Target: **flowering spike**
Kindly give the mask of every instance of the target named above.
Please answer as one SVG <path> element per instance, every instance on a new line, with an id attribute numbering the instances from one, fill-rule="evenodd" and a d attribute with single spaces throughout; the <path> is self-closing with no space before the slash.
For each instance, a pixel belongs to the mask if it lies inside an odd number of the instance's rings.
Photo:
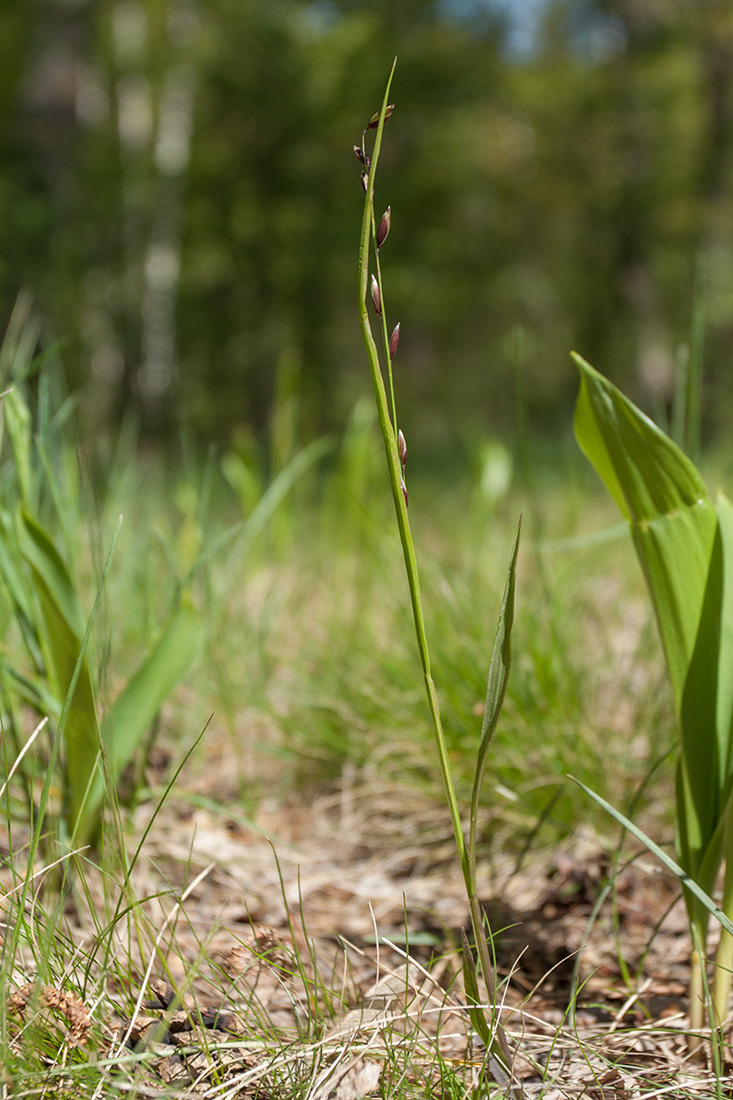
<path id="1" fill-rule="evenodd" d="M 381 112 L 376 112 L 370 120 L 366 128 L 367 130 L 374 129 L 378 127 Z M 395 104 L 391 104 L 386 107 L 385 114 L 385 120 L 389 118 L 392 114 L 395 106 Z"/>
<path id="2" fill-rule="evenodd" d="M 390 360 L 393 360 L 399 343 L 400 333 L 400 323 L 398 322 L 392 332 L 389 343 L 389 350 Z"/>
<path id="3" fill-rule="evenodd" d="M 366 170 L 362 170 L 361 175 L 361 181 L 364 192 L 366 193 L 368 192 L 368 188 L 369 174 Z"/>
<path id="4" fill-rule="evenodd" d="M 380 221 L 377 231 L 376 238 L 376 246 L 378 252 L 380 250 L 386 239 L 390 230 L 391 222 L 391 207 L 388 206 Z"/>
<path id="5" fill-rule="evenodd" d="M 377 281 L 374 275 L 372 273 L 371 282 L 371 295 L 375 311 L 378 317 L 381 317 L 382 313 L 381 295 Z"/>
<path id="6" fill-rule="evenodd" d="M 408 492 L 405 484 L 404 479 L 400 478 L 400 486 L 403 496 L 405 503 L 406 509 L 408 506 Z"/>
<path id="7" fill-rule="evenodd" d="M 407 447 L 404 435 L 400 428 L 398 431 L 398 449 L 400 461 L 403 471 L 406 463 L 407 451 Z"/>

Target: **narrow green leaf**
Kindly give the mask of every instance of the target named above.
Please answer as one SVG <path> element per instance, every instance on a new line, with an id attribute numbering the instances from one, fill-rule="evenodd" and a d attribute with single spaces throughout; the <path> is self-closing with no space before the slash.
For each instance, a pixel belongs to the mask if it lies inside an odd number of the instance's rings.
<path id="1" fill-rule="evenodd" d="M 210 560 L 236 535 L 236 552 L 238 557 L 246 555 L 281 503 L 297 482 L 300 477 L 336 445 L 331 437 L 325 436 L 311 442 L 295 455 L 273 480 L 261 497 L 250 514 L 242 524 L 237 524 L 221 534 L 200 554 L 191 573 Z"/>
<path id="2" fill-rule="evenodd" d="M 31 596 L 26 580 L 22 572 L 22 559 L 19 553 L 12 521 L 10 517 L 3 509 L 0 513 L 0 574 L 7 590 L 8 597 L 15 610 L 15 614 L 29 655 L 38 672 L 42 674 L 45 670 L 44 660 L 39 644 Z"/>
<path id="3" fill-rule="evenodd" d="M 678 879 L 683 887 L 717 920 L 726 931 L 733 935 L 733 922 L 713 900 L 690 876 L 685 870 L 628 818 L 604 799 L 573 776 L 569 776 L 577 785 L 660 860 Z"/>
<path id="4" fill-rule="evenodd" d="M 473 954 L 465 930 L 461 928 L 462 945 L 463 975 L 468 1011 L 473 1027 L 486 1047 L 490 1046 L 492 1040 L 491 1031 L 483 1009 L 481 1003 L 476 966 Z"/>
<path id="5" fill-rule="evenodd" d="M 19 389 L 15 387 L 6 394 L 3 403 L 7 433 L 11 445 L 20 498 L 25 508 L 31 505 L 33 490 L 33 477 L 31 461 L 31 413 Z"/>
<path id="6" fill-rule="evenodd" d="M 487 1012 L 492 1013 L 491 1007 L 481 1003 L 476 964 L 465 930 L 461 928 L 464 987 L 466 994 L 467 1010 L 473 1029 L 486 1049 L 490 1073 L 497 1084 L 507 1089 L 506 1095 L 510 1096 L 515 1100 L 522 1100 L 523 1091 L 520 1083 L 512 1084 L 511 1060 L 503 1029 L 497 1015 L 492 1029 Z"/>
<path id="7" fill-rule="evenodd" d="M 480 740 L 471 799 L 469 852 L 472 862 L 475 856 L 476 823 L 480 796 L 490 746 L 505 698 L 511 663 L 511 634 L 513 626 L 516 570 L 521 528 L 520 516 L 512 550 L 490 664 Z"/>
<path id="8" fill-rule="evenodd" d="M 184 600 L 170 616 L 156 645 L 129 681 L 102 723 L 102 740 L 106 750 L 110 780 L 115 782 L 173 689 L 188 672 L 200 646 L 202 631 L 202 617 L 188 600 Z M 90 807 L 98 806 L 101 793 L 95 790 L 90 798 Z"/>
<path id="9" fill-rule="evenodd" d="M 60 556 L 48 535 L 31 517 L 19 510 L 16 517 L 16 531 L 20 550 L 31 569 L 31 574 L 39 605 L 43 626 L 39 634 L 47 666 L 50 685 L 59 702 L 63 702 L 69 690 L 81 649 L 84 626 L 81 610 L 73 583 Z M 73 695 L 69 703 L 63 734 L 65 745 L 67 789 L 67 819 L 72 830 L 81 812 L 90 778 L 98 757 L 100 742 L 95 696 L 88 660 L 84 655 Z"/>
<path id="10" fill-rule="evenodd" d="M 0 673 L 11 682 L 14 689 L 22 700 L 39 712 L 55 720 L 59 718 L 61 711 L 61 702 L 45 688 L 41 678 L 31 679 L 24 675 L 14 667 L 0 658 Z"/>
<path id="11" fill-rule="evenodd" d="M 325 436 L 313 441 L 296 454 L 278 474 L 267 489 L 248 518 L 245 526 L 243 538 L 244 544 L 248 548 L 264 528 L 282 501 L 303 474 L 322 457 L 334 448 L 335 442 L 331 437 Z"/>

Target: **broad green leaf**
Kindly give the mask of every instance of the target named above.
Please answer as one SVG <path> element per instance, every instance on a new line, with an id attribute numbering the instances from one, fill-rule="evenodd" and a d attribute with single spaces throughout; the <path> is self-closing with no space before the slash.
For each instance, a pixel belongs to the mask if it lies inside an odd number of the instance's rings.
<path id="1" fill-rule="evenodd" d="M 678 816 L 680 860 L 685 871 L 696 877 L 704 863 L 707 875 L 716 873 L 716 860 L 705 860 L 725 805 L 731 717 L 719 725 L 719 644 L 723 598 L 723 549 L 716 512 L 695 466 L 672 441 L 609 382 L 578 356 L 573 356 L 580 370 L 581 386 L 575 414 L 575 429 L 579 444 L 596 469 L 630 525 L 633 541 L 645 576 L 657 620 L 671 682 L 681 737 L 681 756 L 678 774 Z"/>
<path id="2" fill-rule="evenodd" d="M 67 570 L 51 539 L 36 521 L 19 509 L 16 518 L 16 531 L 20 550 L 30 568 L 39 605 L 43 628 L 39 633 L 48 671 L 50 686 L 60 703 L 65 699 L 80 652 L 84 623 L 75 588 Z M 94 691 L 88 660 L 84 657 L 63 732 L 65 748 L 68 808 L 67 817 L 70 829 L 74 828 L 81 812 L 90 779 L 99 754 L 100 740 Z"/>
<path id="3" fill-rule="evenodd" d="M 26 512 L 19 510 L 16 517 L 16 532 L 19 546 L 24 558 L 43 581 L 51 593 L 71 631 L 80 639 L 84 628 L 84 618 L 76 589 L 65 564 L 51 538 L 40 525 Z"/>
<path id="4" fill-rule="evenodd" d="M 628 522 L 650 590 L 666 656 L 679 715 L 691 656 L 697 641 L 717 529 L 716 514 L 697 469 L 671 440 L 611 383 L 576 355 L 582 379 L 575 415 L 575 432 L 580 446 L 597 471 Z"/>
<path id="5" fill-rule="evenodd" d="M 723 765 L 729 784 L 733 778 L 733 707 L 733 503 L 722 493 L 717 496 L 716 506 L 722 543 L 723 569 L 723 594 L 721 624 L 719 646 L 719 669 L 717 721 L 720 729 L 729 728 L 728 753 Z"/>
<path id="6" fill-rule="evenodd" d="M 573 354 L 581 376 L 581 388 L 576 407 L 575 428 L 579 444 L 591 461 L 628 521 L 636 522 L 676 511 L 681 506 L 693 507 L 708 497 L 705 486 L 695 466 L 661 429 L 643 413 L 610 382 L 579 356 Z"/>

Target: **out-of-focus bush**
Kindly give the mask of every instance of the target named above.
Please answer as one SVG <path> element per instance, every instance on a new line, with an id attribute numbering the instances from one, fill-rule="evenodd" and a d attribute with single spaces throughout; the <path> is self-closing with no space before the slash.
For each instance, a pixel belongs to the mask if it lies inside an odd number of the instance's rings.
<path id="1" fill-rule="evenodd" d="M 733 17 L 723 0 L 696 5 L 552 0 L 525 6 L 491 3 L 360 0 L 118 0 L 102 5 L 4 0 L 0 10 L 0 308 L 8 314 L 20 285 L 30 285 L 54 329 L 68 338 L 67 365 L 87 387 L 89 424 L 112 423 L 131 402 L 140 407 L 151 430 L 166 431 L 180 418 L 201 435 L 226 437 L 237 424 L 264 431 L 272 405 L 277 363 L 293 363 L 301 435 L 311 437 L 345 418 L 361 386 L 358 334 L 353 319 L 361 193 L 351 149 L 377 100 L 392 57 L 398 54 L 392 139 L 383 168 L 378 201 L 400 210 L 391 233 L 390 302 L 403 327 L 398 384 L 409 438 L 439 444 L 489 423 L 505 425 L 512 414 L 518 368 L 534 425 L 567 424 L 575 383 L 567 349 L 578 347 L 639 398 L 663 406 L 671 396 L 674 361 L 688 337 L 696 255 L 706 253 L 708 274 L 706 366 L 711 424 L 732 411 L 726 352 L 732 327 Z"/>

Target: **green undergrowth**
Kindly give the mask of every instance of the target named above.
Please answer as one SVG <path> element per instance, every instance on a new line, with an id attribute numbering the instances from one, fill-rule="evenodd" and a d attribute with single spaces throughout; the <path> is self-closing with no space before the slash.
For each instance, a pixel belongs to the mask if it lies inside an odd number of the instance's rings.
<path id="1" fill-rule="evenodd" d="M 640 584 L 625 562 L 620 530 L 612 530 L 615 518 L 577 478 L 574 486 L 551 470 L 544 473 L 538 501 L 533 503 L 520 488 L 512 492 L 512 509 L 486 503 L 469 475 L 458 473 L 450 489 L 437 493 L 413 471 L 410 493 L 411 522 L 422 547 L 422 584 L 438 692 L 443 702 L 445 733 L 456 781 L 464 793 L 470 789 L 476 722 L 483 706 L 487 623 L 499 601 L 513 514 L 525 510 L 525 547 L 520 559 L 514 643 L 515 658 L 504 711 L 496 733 L 484 799 L 494 819 L 494 836 L 515 846 L 542 821 L 541 832 L 549 843 L 575 826 L 578 800 L 563 778 L 570 771 L 622 800 L 670 746 L 671 713 L 653 631 Z M 430 755 L 406 596 L 393 582 L 398 545 L 375 516 L 373 525 L 349 547 L 342 532 L 340 554 L 332 558 L 329 538 L 315 539 L 298 563 L 303 583 L 292 590 L 294 622 L 308 621 L 287 671 L 281 724 L 287 735 L 284 746 L 302 782 L 337 780 L 344 763 L 354 761 L 372 775 L 410 780 L 424 791 L 438 793 L 438 778 Z"/>
<path id="2" fill-rule="evenodd" d="M 148 1088 L 152 1053 L 125 1041 L 125 1031 L 149 998 L 148 977 L 163 975 L 176 987 L 172 1011 L 183 1001 L 195 1016 L 197 973 L 217 971 L 210 938 L 217 929 L 186 910 L 199 868 L 158 866 L 154 888 L 133 887 L 146 847 L 173 802 L 201 807 L 238 825 L 256 820 L 259 807 L 355 786 L 399 791 L 389 811 L 396 821 L 418 802 L 439 805 L 442 793 L 420 679 L 407 593 L 400 583 L 400 547 L 385 498 L 375 417 L 359 402 L 340 437 L 300 446 L 282 424 L 269 442 L 243 434 L 203 455 L 183 437 L 168 455 L 145 447 L 131 422 L 112 440 L 80 441 L 57 350 L 37 358 L 34 340 L 25 340 L 20 376 L 4 378 L 28 413 L 24 454 L 33 477 L 35 513 L 73 586 L 100 725 L 154 646 L 183 592 L 199 623 L 195 661 L 166 695 L 101 806 L 94 849 L 71 855 L 65 747 L 55 748 L 67 701 L 32 644 L 46 626 L 29 586 L 24 617 L 15 613 L 7 560 L 0 592 L 2 887 L 0 1061 L 18 1096 L 64 1089 L 64 1095 L 121 1095 Z M 473 441 L 438 467 L 411 456 L 410 518 L 421 549 L 422 591 L 446 742 L 460 804 L 470 802 L 488 659 L 487 623 L 494 627 L 518 513 L 523 512 L 511 678 L 481 796 L 480 853 L 545 863 L 556 845 L 583 824 L 609 837 L 607 817 L 567 780 L 568 773 L 626 812 L 662 843 L 672 837 L 674 716 L 651 612 L 612 505 L 603 498 L 571 441 L 525 440 L 519 449 L 490 439 Z M 243 1009 L 251 1023 L 236 1075 L 223 1066 L 229 1038 L 199 1036 L 210 1096 L 307 1095 L 319 1080 L 326 1090 L 339 1045 L 326 1038 L 341 1010 L 358 1002 L 346 964 L 340 977 L 313 974 L 311 949 L 297 947 L 302 915 L 295 913 L 279 959 L 259 959 L 257 943 L 244 949 L 262 970 L 273 971 L 294 1011 L 292 1032 L 273 1023 L 255 984 Z M 388 1029 L 378 1040 L 384 1095 L 421 1095 L 441 1081 L 445 1096 L 470 1092 L 470 1067 L 444 1060 L 434 1042 L 418 1030 L 408 1043 Z M 6 533 L 17 523 L 18 463 L 3 420 L 0 456 L 0 496 Z M 184 966 L 175 964 L 182 925 L 190 929 Z M 25 585 L 34 576 L 22 554 L 13 560 Z M 85 1042 L 70 1041 L 77 1007 Z M 230 989 L 220 971 L 218 992 Z"/>
<path id="3" fill-rule="evenodd" d="M 49 511 L 48 524 L 72 556 L 81 609 L 91 612 L 107 547 L 119 515 L 124 518 L 92 630 L 90 650 L 103 715 L 153 643 L 178 592 L 185 589 L 199 612 L 201 641 L 194 667 L 169 697 L 122 777 L 118 794 L 133 805 L 155 794 L 205 724 L 207 731 L 183 774 L 198 791 L 255 813 L 259 800 L 338 786 L 346 768 L 370 781 L 394 780 L 439 799 L 441 782 L 432 758 L 406 594 L 395 580 L 400 551 L 382 494 L 375 420 L 360 403 L 339 440 L 320 441 L 275 460 L 263 445 L 245 437 L 226 449 L 201 456 L 183 440 L 171 458 L 143 449 L 131 425 L 115 441 L 81 449 L 71 427 L 60 436 L 68 465 L 81 456 L 77 504 L 65 512 L 65 531 Z M 539 443 L 528 478 L 507 446 L 489 441 L 473 445 L 436 476 L 412 467 L 409 510 L 422 551 L 424 603 L 452 767 L 461 796 L 471 792 L 472 744 L 485 693 L 486 626 L 501 598 L 506 556 L 517 512 L 524 513 L 524 544 L 519 563 L 513 670 L 485 787 L 486 845 L 520 851 L 527 842 L 552 844 L 590 814 L 564 776 L 570 773 L 622 807 L 672 745 L 672 714 L 651 616 L 616 520 L 568 442 L 553 446 L 549 459 Z M 22 778 L 42 768 L 48 743 L 42 738 L 11 785 L 15 809 L 23 812 Z M 19 745 L 44 714 L 16 696 L 14 736 Z M 663 765 L 649 810 L 666 827 L 665 800 L 671 793 L 671 765 Z M 18 661 L 21 625 L 5 615 L 0 651 Z M 227 757 L 227 767 L 206 780 L 211 752 Z"/>
<path id="4" fill-rule="evenodd" d="M 202 728 L 208 727 L 183 776 L 200 794 L 254 813 L 261 798 L 334 788 L 347 770 L 370 781 L 396 780 L 438 800 L 441 782 L 431 754 L 407 595 L 398 582 L 399 545 L 384 497 L 375 414 L 364 400 L 357 404 L 340 438 L 297 445 L 297 413 L 288 402 L 275 413 L 269 444 L 242 432 L 227 446 L 202 454 L 183 437 L 167 456 L 144 446 L 131 422 L 114 437 L 80 444 L 57 348 L 37 355 L 37 334 L 26 317 L 5 357 L 4 432 L 0 454 L 0 501 L 11 549 L 23 479 L 31 479 L 35 512 L 69 576 L 80 626 L 90 628 L 86 665 L 100 723 L 155 646 L 182 598 L 199 618 L 195 662 L 169 694 L 125 763 L 114 797 L 133 806 L 157 793 Z M 524 513 L 524 540 L 519 562 L 513 669 L 484 790 L 486 844 L 520 851 L 527 842 L 553 844 L 590 813 L 565 778 L 568 772 L 623 808 L 672 745 L 672 714 L 650 612 L 611 507 L 601 498 L 570 438 L 548 444 L 528 437 L 518 449 L 492 439 L 470 441 L 454 458 L 421 472 L 418 447 L 411 466 L 410 515 L 421 548 L 424 602 L 452 769 L 462 798 L 471 790 L 475 730 L 484 700 L 488 625 L 500 600 L 517 513 Z M 36 605 L 29 563 L 18 552 L 0 580 L 1 713 L 8 766 L 42 718 L 49 720 L 8 788 L 15 814 L 35 806 L 65 696 L 44 663 L 44 617 Z M 27 410 L 23 439 L 29 474 L 19 470 L 9 417 L 10 403 Z M 664 823 L 670 786 L 656 781 L 649 811 Z M 25 603 L 14 601 L 7 577 L 23 579 Z M 103 584 L 99 581 L 121 515 L 122 521 Z M 65 793 L 63 771 L 45 796 Z M 211 757 L 227 762 L 212 772 Z"/>

